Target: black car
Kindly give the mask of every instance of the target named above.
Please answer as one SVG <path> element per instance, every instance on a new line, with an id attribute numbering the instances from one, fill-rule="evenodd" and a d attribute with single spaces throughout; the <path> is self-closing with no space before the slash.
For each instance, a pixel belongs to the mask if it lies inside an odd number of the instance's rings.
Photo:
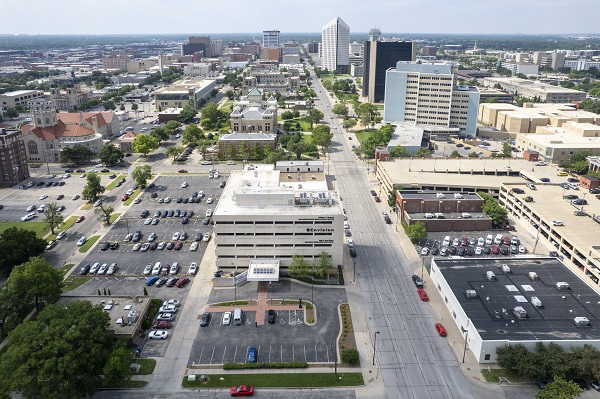
<path id="1" fill-rule="evenodd" d="M 172 250 L 173 249 L 175 244 L 172 242 L 168 242 L 166 246 L 167 251 L 168 250 Z"/>
<path id="2" fill-rule="evenodd" d="M 182 202 L 184 203 L 188 203 L 189 202 L 189 198 L 188 197 L 184 197 Z"/>
<path id="3" fill-rule="evenodd" d="M 100 172 L 105 173 L 109 173 L 110 171 L 110 170 L 105 168 L 100 170 L 102 171 Z"/>
<path id="4" fill-rule="evenodd" d="M 115 241 L 110 244 L 110 248 L 111 250 L 115 250 L 119 248 L 119 243 Z"/>
<path id="5" fill-rule="evenodd" d="M 539 180 L 542 182 L 550 182 L 550 179 L 548 178 L 540 178 Z"/>
<path id="6" fill-rule="evenodd" d="M 538 381 L 537 384 L 540 389 L 544 389 L 545 386 L 549 384 L 554 382 L 554 379 L 550 377 L 546 378 L 544 378 Z"/>
<path id="7" fill-rule="evenodd" d="M 523 194 L 526 192 L 522 189 L 518 188 L 512 188 L 511 192 L 518 194 Z"/>
<path id="8" fill-rule="evenodd" d="M 600 194 L 600 189 L 593 189 L 589 190 L 589 193 L 592 194 Z"/>
<path id="9" fill-rule="evenodd" d="M 456 255 L 457 253 L 457 248 L 455 247 L 450 247 L 449 249 L 450 255 Z"/>
<path id="10" fill-rule="evenodd" d="M 474 252 L 473 248 L 469 247 L 467 248 L 466 249 L 466 255 L 471 256 L 475 255 L 474 254 Z"/>
<path id="11" fill-rule="evenodd" d="M 66 208 L 65 206 L 60 206 L 57 210 L 60 212 L 64 211 Z"/>
<path id="12" fill-rule="evenodd" d="M 378 194 L 373 190 L 370 191 L 370 192 L 372 196 L 376 196 Z"/>
<path id="13" fill-rule="evenodd" d="M 100 246 L 101 251 L 105 251 L 109 249 L 110 245 L 110 243 L 108 242 L 104 242 L 103 244 L 102 242 L 101 248 Z"/>
<path id="14" fill-rule="evenodd" d="M 201 327 L 205 327 L 208 326 L 209 323 L 211 318 L 211 314 L 207 312 L 204 312 L 201 316 L 200 325 Z"/>
<path id="15" fill-rule="evenodd" d="M 595 390 L 600 391 L 600 380 L 595 380 L 597 381 L 593 381 L 592 380 L 591 385 Z"/>
<path id="16" fill-rule="evenodd" d="M 174 211 L 174 215 L 172 216 L 176 217 L 180 217 L 181 211 L 178 209 Z"/>
<path id="17" fill-rule="evenodd" d="M 78 273 L 78 275 L 84 275 L 88 274 L 91 266 L 90 264 L 87 264 L 83 266 L 82 265 Z"/>
<path id="18" fill-rule="evenodd" d="M 464 256 L 465 254 L 465 248 L 461 246 L 461 247 L 458 248 L 457 251 L 458 256 Z"/>
<path id="19" fill-rule="evenodd" d="M 174 213 L 174 212 L 173 210 L 169 210 L 167 213 L 168 218 L 169 217 L 173 217 Z"/>
<path id="20" fill-rule="evenodd" d="M 64 186 L 66 183 L 63 181 L 61 181 L 57 184 L 60 186 Z"/>
<path id="21" fill-rule="evenodd" d="M 157 249 L 158 243 L 156 242 L 152 242 L 151 244 L 150 242 L 149 249 L 151 250 L 155 250 Z"/>
<path id="22" fill-rule="evenodd" d="M 202 239 L 202 235 L 201 233 L 197 233 L 195 236 L 195 239 L 193 240 L 197 241 L 201 241 Z"/>
<path id="23" fill-rule="evenodd" d="M 588 205 L 587 200 L 583 199 L 578 199 L 572 202 L 574 203 L 572 204 L 577 205 Z"/>
<path id="24" fill-rule="evenodd" d="M 187 224 L 189 221 L 190 220 L 186 217 L 184 217 L 181 222 L 183 224 Z"/>
<path id="25" fill-rule="evenodd" d="M 568 179 L 567 177 L 567 181 L 570 183 L 578 183 L 579 181 L 578 179 L 569 177 Z"/>
<path id="26" fill-rule="evenodd" d="M 149 210 L 145 210 L 139 215 L 143 218 L 145 218 L 149 216 L 150 215 L 150 211 Z"/>
<path id="27" fill-rule="evenodd" d="M 112 174 L 108 177 L 111 179 L 114 179 L 118 176 L 116 174 Z"/>
<path id="28" fill-rule="evenodd" d="M 589 388 L 585 380 L 581 379 L 573 379 L 572 382 L 578 385 L 580 389 L 585 390 L 589 390 Z"/>
<path id="29" fill-rule="evenodd" d="M 210 218 L 204 218 L 202 222 L 203 225 L 208 225 L 210 221 Z"/>
<path id="30" fill-rule="evenodd" d="M 350 247 L 349 250 L 351 257 L 355 257 L 357 256 L 357 252 L 355 248 L 354 247 Z"/>
<path id="31" fill-rule="evenodd" d="M 168 211 L 164 210 L 163 212 L 162 210 L 161 217 L 164 218 L 168 216 Z"/>
<path id="32" fill-rule="evenodd" d="M 489 247 L 485 247 L 483 250 L 484 254 L 488 255 L 491 254 L 491 249 Z"/>
<path id="33" fill-rule="evenodd" d="M 180 197 L 178 198 L 177 198 L 176 202 L 178 203 L 182 203 L 183 199 L 184 198 Z"/>
<path id="34" fill-rule="evenodd" d="M 578 198 L 578 196 L 576 195 L 567 195 L 563 196 L 563 199 L 570 200 L 577 200 Z"/>
<path id="35" fill-rule="evenodd" d="M 268 310 L 268 323 L 271 324 L 275 324 L 276 311 L 275 313 L 275 311 L 271 309 L 272 310 Z"/>
<path id="36" fill-rule="evenodd" d="M 226 181 L 221 181 L 220 184 L 220 188 L 224 188 L 226 184 Z"/>
<path id="37" fill-rule="evenodd" d="M 74 170 L 72 169 L 67 169 L 66 168 L 65 173 L 74 173 Z"/>
<path id="38" fill-rule="evenodd" d="M 151 194 L 151 198 L 157 198 L 158 194 L 158 193 L 155 192 Z"/>
<path id="39" fill-rule="evenodd" d="M 413 274 L 412 279 L 413 282 L 417 288 L 423 288 L 423 284 L 422 279 L 418 276 Z"/>
<path id="40" fill-rule="evenodd" d="M 509 251 L 509 250 L 506 246 L 502 246 L 500 250 L 500 253 L 503 255 L 508 255 Z"/>
<path id="41" fill-rule="evenodd" d="M 224 271 L 222 270 L 218 270 L 214 273 L 214 277 L 221 277 L 224 273 Z"/>
<path id="42" fill-rule="evenodd" d="M 431 249 L 431 253 L 433 256 L 437 256 L 439 253 L 439 249 L 438 247 L 434 247 Z"/>
<path id="43" fill-rule="evenodd" d="M 147 187 L 147 188 L 151 188 L 150 189 L 156 186 L 155 185 L 154 183 L 150 183 Z"/>
<path id="44" fill-rule="evenodd" d="M 169 280 L 166 278 L 160 278 L 156 281 L 155 286 L 160 287 L 161 287 L 166 284 L 166 282 Z"/>

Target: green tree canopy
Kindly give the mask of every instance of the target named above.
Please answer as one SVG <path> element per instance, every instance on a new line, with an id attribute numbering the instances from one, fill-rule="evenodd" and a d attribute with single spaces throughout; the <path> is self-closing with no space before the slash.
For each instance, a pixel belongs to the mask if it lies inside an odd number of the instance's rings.
<path id="1" fill-rule="evenodd" d="M 11 227 L 0 233 L 0 259 L 0 272 L 8 276 L 15 266 L 27 262 L 31 256 L 39 256 L 45 249 L 47 243 L 44 239 L 38 238 L 34 231 L 27 230 L 16 227 Z"/>
<path id="2" fill-rule="evenodd" d="M 173 145 L 166 148 L 165 155 L 168 157 L 173 158 L 173 162 L 174 161 L 183 153 L 184 149 L 184 147 L 180 146 L 173 146 Z"/>
<path id="3" fill-rule="evenodd" d="M 311 265 L 305 260 L 303 256 L 297 255 L 293 255 L 289 269 L 290 273 L 298 275 L 308 275 L 311 271 Z"/>
<path id="4" fill-rule="evenodd" d="M 130 366 L 131 362 L 131 354 L 123 344 L 113 350 L 103 368 L 103 385 L 106 386 L 123 381 L 126 381 L 131 379 L 132 374 Z"/>
<path id="5" fill-rule="evenodd" d="M 423 158 L 429 157 L 431 155 L 431 151 L 427 148 L 420 148 L 414 153 L 414 157 Z"/>
<path id="6" fill-rule="evenodd" d="M 21 392 L 25 397 L 32 399 L 74 399 L 91 395 L 101 382 L 100 376 L 106 363 L 114 334 L 108 327 L 110 316 L 99 306 L 93 306 L 89 301 L 73 301 L 66 304 L 46 306 L 34 320 L 25 322 L 13 330 L 9 338 L 9 343 L 0 363 L 0 378 L 3 382 L 0 389 L 5 395 L 13 391 Z"/>
<path id="7" fill-rule="evenodd" d="M 182 124 L 179 122 L 175 120 L 171 120 L 167 122 L 166 122 L 164 126 L 164 129 L 167 133 L 167 138 L 172 135 L 176 133 L 177 130 L 181 128 Z"/>
<path id="8" fill-rule="evenodd" d="M 332 108 L 332 112 L 337 115 L 340 116 L 347 117 L 349 112 L 349 110 L 346 104 L 342 103 L 337 103 L 339 104 L 335 104 Z"/>
<path id="9" fill-rule="evenodd" d="M 5 110 L 4 112 L 4 116 L 11 119 L 17 118 L 19 116 L 19 112 L 14 108 L 7 108 L 6 112 Z"/>
<path id="10" fill-rule="evenodd" d="M 197 111 L 193 108 L 189 106 L 185 106 L 181 112 L 180 113 L 178 120 L 182 123 L 187 124 L 191 123 L 196 116 L 197 115 Z"/>
<path id="11" fill-rule="evenodd" d="M 73 163 L 79 165 L 89 162 L 95 155 L 93 151 L 88 148 L 84 146 L 78 145 L 74 145 L 76 146 L 64 148 L 60 153 L 61 155 L 61 163 Z"/>
<path id="12" fill-rule="evenodd" d="M 59 207 L 56 202 L 51 202 L 46 208 L 44 212 L 45 217 L 45 224 L 51 229 L 51 233 L 55 235 L 55 229 L 59 227 L 63 222 L 64 219 L 62 215 L 58 210 Z"/>
<path id="13" fill-rule="evenodd" d="M 102 163 L 106 165 L 112 165 L 116 163 L 121 159 L 122 159 L 124 155 L 122 151 L 113 144 L 108 144 L 101 149 L 99 153 L 99 157 Z"/>
<path id="14" fill-rule="evenodd" d="M 187 126 L 182 135 L 182 144 L 187 145 L 198 146 L 205 138 L 205 136 L 201 129 L 195 124 L 191 124 Z"/>
<path id="15" fill-rule="evenodd" d="M 114 208 L 103 203 L 101 203 L 99 207 L 95 209 L 95 212 L 100 215 L 97 219 L 102 222 L 106 226 L 110 226 L 111 224 L 111 217 L 114 212 Z"/>
<path id="16" fill-rule="evenodd" d="M 409 156 L 409 152 L 408 151 L 405 147 L 398 145 L 393 148 L 389 151 L 391 156 L 393 157 L 400 158 L 408 157 Z"/>
<path id="17" fill-rule="evenodd" d="M 294 154 L 298 160 L 301 158 L 302 154 L 308 153 L 311 152 L 316 151 L 316 146 L 313 144 L 308 143 L 303 141 L 297 141 L 299 142 L 292 141 L 294 142 L 289 142 L 286 148 L 286 149 Z"/>
<path id="18" fill-rule="evenodd" d="M 202 119 L 209 119 L 210 121 L 213 125 L 217 123 L 220 118 L 224 117 L 222 113 L 212 101 L 205 106 L 201 109 L 201 115 Z"/>
<path id="19" fill-rule="evenodd" d="M 62 274 L 44 259 L 37 257 L 32 257 L 29 261 L 16 266 L 12 271 L 6 283 L 8 291 L 19 297 L 25 304 L 35 304 L 36 310 L 40 310 L 45 305 L 56 303 L 62 294 Z"/>
<path id="20" fill-rule="evenodd" d="M 314 260 L 313 274 L 319 277 L 324 278 L 329 270 L 333 267 L 333 263 L 330 255 L 324 251 L 320 253 L 318 258 Z"/>
<path id="21" fill-rule="evenodd" d="M 407 235 L 413 244 L 417 244 L 421 240 L 427 237 L 427 232 L 425 224 L 421 222 L 417 222 L 405 228 Z"/>
<path id="22" fill-rule="evenodd" d="M 105 187 L 101 185 L 101 181 L 100 176 L 96 173 L 88 173 L 86 177 L 87 183 L 82 192 L 82 197 L 87 200 L 91 202 L 95 202 L 101 194 L 105 193 Z"/>
<path id="23" fill-rule="evenodd" d="M 169 139 L 171 134 L 165 125 L 164 127 L 159 127 L 151 131 L 149 136 L 155 139 L 160 145 L 160 143 Z M 137 137 L 141 136 L 143 135 L 137 135 L 139 136 Z"/>
<path id="24" fill-rule="evenodd" d="M 147 185 L 147 181 L 152 178 L 152 171 L 150 165 L 142 165 L 136 167 L 132 173 L 132 177 L 141 188 L 145 188 Z"/>
<path id="25" fill-rule="evenodd" d="M 155 150 L 159 147 L 159 143 L 157 139 L 149 135 L 143 134 L 138 134 L 135 138 L 132 144 L 132 148 L 134 152 L 139 153 L 146 155 Z"/>
<path id="26" fill-rule="evenodd" d="M 310 126 L 312 130 L 313 125 L 317 123 L 322 120 L 324 116 L 322 112 L 316 108 L 312 108 L 307 111 L 305 118 L 306 121 L 310 123 Z"/>
<path id="27" fill-rule="evenodd" d="M 578 385 L 571 381 L 568 381 L 556 375 L 553 382 L 547 385 L 540 391 L 535 394 L 536 399 L 572 399 L 577 396 L 584 391 L 578 386 Z"/>
<path id="28" fill-rule="evenodd" d="M 319 124 L 314 129 L 312 133 L 311 139 L 314 144 L 322 148 L 330 147 L 333 136 L 330 130 L 330 126 Z"/>

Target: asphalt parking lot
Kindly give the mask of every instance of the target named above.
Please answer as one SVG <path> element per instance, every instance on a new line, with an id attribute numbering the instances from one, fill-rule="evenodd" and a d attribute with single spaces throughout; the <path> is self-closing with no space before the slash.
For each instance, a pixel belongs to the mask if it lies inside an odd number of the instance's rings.
<path id="1" fill-rule="evenodd" d="M 345 291 L 341 289 L 306 285 L 283 280 L 268 287 L 267 298 L 288 299 L 309 298 L 313 297 L 317 310 L 317 323 L 313 326 L 304 324 L 304 310 L 276 310 L 276 323 L 255 326 L 256 312 L 252 311 L 244 312 L 243 325 L 222 325 L 223 312 L 215 312 L 211 314 L 211 320 L 208 326 L 200 327 L 189 357 L 189 364 L 205 364 L 242 363 L 246 362 L 248 348 L 253 347 L 258 348 L 258 362 L 287 362 L 294 361 L 317 362 L 333 362 L 335 358 L 334 344 L 340 328 L 337 310 L 337 305 L 346 301 Z M 213 303 L 234 300 L 234 288 L 213 290 L 208 303 Z M 237 288 L 237 299 L 251 299 L 257 296 L 256 283 L 249 283 Z"/>

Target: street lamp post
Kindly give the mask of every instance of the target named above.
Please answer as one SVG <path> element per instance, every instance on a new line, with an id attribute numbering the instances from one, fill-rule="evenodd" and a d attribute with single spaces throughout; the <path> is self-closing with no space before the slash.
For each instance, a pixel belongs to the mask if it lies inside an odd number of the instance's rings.
<path id="1" fill-rule="evenodd" d="M 373 352 L 373 363 L 371 364 L 375 365 L 375 359 L 376 349 L 376 345 L 377 335 L 381 333 L 379 331 L 375 331 L 377 332 L 374 332 Z"/>

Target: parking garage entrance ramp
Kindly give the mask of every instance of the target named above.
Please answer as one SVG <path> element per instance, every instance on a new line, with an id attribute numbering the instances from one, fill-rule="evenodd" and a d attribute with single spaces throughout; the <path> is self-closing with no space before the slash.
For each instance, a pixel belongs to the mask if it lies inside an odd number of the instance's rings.
<path id="1" fill-rule="evenodd" d="M 247 277 L 247 281 L 268 282 L 279 281 L 279 266 L 280 268 L 279 260 L 269 259 L 263 260 L 255 259 L 250 261 Z"/>

